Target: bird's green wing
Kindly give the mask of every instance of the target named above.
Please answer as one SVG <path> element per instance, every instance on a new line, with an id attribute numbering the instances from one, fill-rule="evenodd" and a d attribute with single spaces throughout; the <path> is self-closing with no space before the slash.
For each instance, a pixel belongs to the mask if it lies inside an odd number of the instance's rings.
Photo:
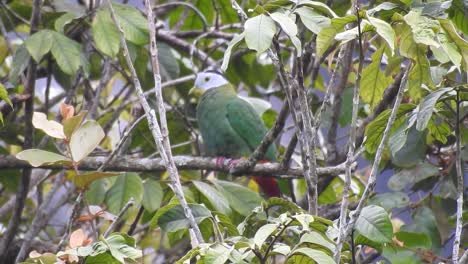
<path id="1" fill-rule="evenodd" d="M 260 143 L 264 136 L 267 132 L 267 128 L 264 124 L 262 119 L 254 109 L 251 104 L 242 99 L 238 97 L 230 99 L 226 106 L 226 116 L 230 125 L 235 132 L 242 138 L 249 147 L 253 152 Z M 272 161 L 276 159 L 276 147 L 272 144 L 265 155 L 265 158 Z"/>

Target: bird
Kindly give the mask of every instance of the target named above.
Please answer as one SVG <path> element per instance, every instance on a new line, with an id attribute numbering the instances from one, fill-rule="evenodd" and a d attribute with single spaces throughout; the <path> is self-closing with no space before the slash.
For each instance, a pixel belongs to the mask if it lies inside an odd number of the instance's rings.
<path id="1" fill-rule="evenodd" d="M 216 71 L 210 70 L 196 74 L 194 86 L 188 93 L 200 98 L 196 110 L 196 115 L 198 123 L 198 127 L 203 140 L 205 152 L 207 156 L 237 159 L 249 156 L 261 142 L 268 130 L 260 116 L 249 102 L 239 96 L 234 88 L 222 74 Z M 267 197 L 280 197 L 280 190 L 276 179 L 272 177 L 254 177 L 254 179 L 260 187 Z M 276 161 L 277 151 L 275 145 L 271 144 L 264 155 L 262 162 L 267 161 L 271 162 Z"/>

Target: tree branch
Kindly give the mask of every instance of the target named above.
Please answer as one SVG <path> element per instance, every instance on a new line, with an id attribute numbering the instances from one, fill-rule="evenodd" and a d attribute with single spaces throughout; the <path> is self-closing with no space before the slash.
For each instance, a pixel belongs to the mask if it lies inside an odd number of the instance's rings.
<path id="1" fill-rule="evenodd" d="M 460 119 L 460 92 L 461 91 L 457 90 L 456 99 L 456 122 L 455 126 L 456 146 L 456 160 L 455 160 L 457 180 L 457 200 L 456 223 L 456 227 L 453 246 L 452 255 L 452 260 L 454 264 L 458 264 L 459 260 L 459 252 L 461 240 L 461 236 L 463 227 L 463 213 L 464 191 L 464 175 L 462 169 L 462 160 L 461 143 L 460 122 L 463 122 Z"/>
<path id="2" fill-rule="evenodd" d="M 350 135 L 348 141 L 348 149 L 346 163 L 345 183 L 344 186 L 341 204 L 339 222 L 339 234 L 336 248 L 334 255 L 335 262 L 339 263 L 341 258 L 341 251 L 344 239 L 345 241 L 344 231 L 346 224 L 347 213 L 349 204 L 349 194 L 351 186 L 352 171 L 351 166 L 354 162 L 354 158 L 356 145 L 355 145 L 357 129 L 358 109 L 359 109 L 360 83 L 364 60 L 361 26 L 360 25 L 361 21 L 359 14 L 359 2 L 355 1 L 353 4 L 357 17 L 358 38 L 359 48 L 359 62 L 356 80 L 353 93 L 353 99 L 352 118 L 350 128 Z M 336 127 L 334 127 L 334 128 L 336 132 Z M 333 120 L 337 123 L 337 121 Z"/>
<path id="3" fill-rule="evenodd" d="M 411 62 L 407 67 L 406 71 L 400 86 L 398 92 L 394 105 L 391 112 L 380 142 L 376 152 L 367 183 L 364 191 L 360 199 L 357 207 L 353 214 L 350 217 L 350 219 L 343 232 L 343 236 L 344 238 L 348 237 L 354 227 L 354 225 L 370 195 L 374 189 L 376 183 L 377 175 L 379 170 L 379 166 L 386 143 L 389 136 L 391 128 L 396 118 L 397 113 L 400 105 L 403 98 L 405 88 L 407 84 L 408 76 L 411 69 Z"/>
<path id="4" fill-rule="evenodd" d="M 31 174 L 31 168 L 25 168 L 22 173 L 16 197 L 15 209 L 0 244 L 0 258 L 1 262 L 4 262 L 8 249 L 11 244 L 20 224 L 21 217 L 25 203 L 25 201 L 29 191 L 29 186 Z M 25 119 L 24 140 L 23 149 L 30 149 L 33 145 L 33 141 L 34 129 L 32 123 L 32 119 L 34 108 L 36 73 L 37 64 L 31 59 L 28 66 L 24 94 L 31 95 L 25 102 Z M 41 13 L 41 8 L 42 0 L 34 0 L 32 5 L 32 11 L 30 35 L 34 34 L 38 29 Z"/>
<path id="5" fill-rule="evenodd" d="M 132 158 L 124 156 L 118 156 L 108 163 L 104 171 L 126 172 L 130 171 L 137 172 L 162 172 L 166 170 L 163 158 L 150 159 L 146 158 Z M 231 167 L 228 158 L 223 164 L 219 164 L 216 158 L 208 157 L 184 156 L 173 156 L 175 166 L 180 170 L 208 170 L 229 173 Z M 303 177 L 304 171 L 299 168 L 283 168 L 281 163 L 263 163 L 261 164 L 256 164 L 252 169 L 245 171 L 245 175 L 250 175 L 283 178 L 299 178 Z M 8 169 L 33 168 L 30 164 L 25 161 L 17 159 L 11 155 L 0 155 L 0 169 Z M 97 157 L 89 157 L 82 160 L 77 168 L 81 171 L 96 171 L 101 165 L 105 163 L 108 158 L 107 156 L 99 156 Z M 345 163 L 334 166 L 317 168 L 317 174 L 322 177 L 330 177 L 345 172 Z M 71 169 L 73 168 L 61 165 L 43 165 L 36 168 L 53 169 Z"/>

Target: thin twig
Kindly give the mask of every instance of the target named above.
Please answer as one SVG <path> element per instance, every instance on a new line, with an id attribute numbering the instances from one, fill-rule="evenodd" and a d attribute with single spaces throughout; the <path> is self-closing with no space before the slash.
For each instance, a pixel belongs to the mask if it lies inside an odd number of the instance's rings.
<path id="1" fill-rule="evenodd" d="M 112 19 L 119 30 L 121 45 L 124 51 L 124 56 L 131 73 L 133 83 L 135 86 L 141 104 L 144 110 L 155 142 L 161 153 L 166 168 L 172 181 L 171 186 L 182 207 L 191 227 L 195 234 L 195 239 L 196 245 L 203 242 L 203 238 L 192 213 L 190 208 L 187 203 L 184 196 L 177 169 L 172 158 L 172 154 L 170 148 L 170 144 L 168 136 L 167 123 L 165 112 L 164 103 L 162 99 L 161 78 L 159 71 L 159 67 L 156 40 L 156 31 L 154 23 L 154 19 L 150 1 L 146 0 L 145 3 L 147 11 L 148 26 L 150 30 L 150 50 L 154 76 L 156 95 L 161 124 L 160 128 L 154 109 L 151 108 L 144 95 L 143 90 L 130 57 L 126 41 L 125 41 L 123 29 L 116 16 L 111 1 L 108 0 L 109 7 Z"/>
<path id="2" fill-rule="evenodd" d="M 233 9 L 235 9 L 238 14 L 239 17 L 242 23 L 243 22 L 249 17 L 247 15 L 242 8 L 236 1 L 237 0 L 231 0 L 231 5 Z"/>
<path id="3" fill-rule="evenodd" d="M 452 260 L 454 264 L 458 264 L 459 260 L 459 251 L 463 226 L 463 218 L 462 220 L 463 213 L 464 191 L 464 175 L 462 169 L 462 156 L 461 147 L 460 118 L 460 92 L 461 91 L 457 90 L 456 97 L 456 122 L 455 126 L 456 146 L 456 158 L 455 162 L 456 166 L 457 182 L 457 201 L 456 224 L 455 237 L 453 245 L 452 256 Z"/>
<path id="4" fill-rule="evenodd" d="M 121 149 L 124 144 L 130 136 L 135 127 L 146 117 L 146 115 L 142 115 L 130 125 L 127 127 L 123 135 L 119 141 L 116 147 L 112 150 L 111 154 L 107 157 L 106 161 L 98 168 L 98 171 L 103 171 L 105 168 L 112 160 L 115 156 Z"/>
<path id="5" fill-rule="evenodd" d="M 29 186 L 31 174 L 31 169 L 27 168 L 23 170 L 16 197 L 15 209 L 0 243 L 0 262 L 5 262 L 7 252 L 12 242 L 21 222 L 21 217 L 29 190 Z M 24 140 L 23 149 L 29 149 L 33 147 L 33 139 L 34 129 L 32 123 L 32 118 L 34 110 L 34 105 L 36 74 L 37 65 L 34 60 L 30 60 L 27 71 L 26 80 L 24 93 L 31 96 L 25 101 L 25 119 Z M 34 0 L 32 6 L 32 12 L 30 34 L 31 35 L 37 32 L 40 20 L 41 12 L 41 8 L 42 0 Z"/>
<path id="6" fill-rule="evenodd" d="M 179 175 L 173 159 L 169 136 L 169 132 L 166 115 L 166 111 L 163 100 L 161 79 L 156 38 L 156 29 L 154 23 L 155 19 L 153 13 L 150 0 L 145 0 L 147 11 L 147 17 L 150 36 L 150 46 L 151 62 L 155 84 L 156 103 L 158 107 L 160 125 L 159 129 L 155 113 L 151 111 L 148 104 L 144 102 L 145 100 L 141 87 L 138 87 L 138 93 L 141 98 L 141 102 L 146 113 L 150 112 L 151 118 L 147 118 L 149 123 L 153 122 L 153 136 L 164 160 L 169 175 L 172 181 L 170 185 L 179 201 L 181 206 L 184 210 L 184 214 L 190 223 L 191 229 L 190 234 L 195 234 L 192 238 L 193 246 L 197 246 L 199 244 L 204 242 L 201 232 L 196 222 L 191 210 L 186 201 L 181 184 Z"/>
<path id="7" fill-rule="evenodd" d="M 274 40 L 273 45 L 275 52 L 269 50 L 268 53 L 274 64 L 276 69 L 279 73 L 279 79 L 285 92 L 294 122 L 299 129 L 295 131 L 301 145 L 302 161 L 303 170 L 308 192 L 308 209 L 310 213 L 316 215 L 317 211 L 317 186 L 318 178 L 316 168 L 316 159 L 314 150 L 315 144 L 314 121 L 309 107 L 307 98 L 303 84 L 303 75 L 302 58 L 298 58 L 296 62 L 300 70 L 297 71 L 297 80 L 291 76 L 289 72 L 287 72 L 281 60 L 278 42 Z"/>
<path id="8" fill-rule="evenodd" d="M 359 2 L 355 0 L 354 5 L 358 19 L 357 23 L 358 27 L 359 59 L 359 62 L 356 80 L 353 93 L 353 101 L 352 118 L 350 128 L 350 134 L 348 142 L 348 150 L 346 162 L 345 185 L 344 184 L 343 194 L 340 211 L 339 224 L 339 234 L 336 249 L 334 253 L 334 258 L 336 263 L 339 263 L 341 258 L 341 250 L 345 239 L 343 230 L 344 231 L 346 224 L 346 219 L 349 203 L 349 194 L 351 186 L 352 163 L 354 162 L 356 134 L 357 134 L 357 124 L 359 104 L 360 84 L 364 60 L 362 41 L 362 34 L 360 25 L 359 8 Z"/>
<path id="9" fill-rule="evenodd" d="M 64 205 L 67 201 L 70 193 L 73 193 L 75 186 L 73 185 L 67 185 L 65 191 L 61 192 L 56 192 L 63 187 L 64 174 L 62 172 L 62 175 L 56 178 L 52 188 L 47 195 L 44 201 L 37 210 L 33 220 L 28 231 L 24 236 L 24 240 L 22 244 L 18 254 L 16 258 L 16 264 L 24 260 L 30 249 L 31 243 L 34 239 L 44 227 L 59 208 Z"/>
<path id="10" fill-rule="evenodd" d="M 129 230 L 127 232 L 128 236 L 129 234 L 130 236 L 134 234 L 137 226 L 145 210 L 143 206 L 144 205 L 141 205 L 136 216 L 134 220 L 130 226 Z"/>
<path id="11" fill-rule="evenodd" d="M 407 84 L 408 76 L 411 69 L 411 63 L 409 63 L 406 70 L 399 88 L 397 96 L 384 131 L 381 140 L 377 149 L 371 169 L 367 184 L 356 209 L 350 216 L 350 219 L 344 230 L 344 238 L 348 237 L 352 229 L 364 206 L 375 187 L 376 182 L 377 174 L 379 170 L 379 166 L 386 143 L 389 136 L 391 128 L 396 118 L 397 113 L 400 105 L 403 98 L 405 88 Z"/>
<path id="12" fill-rule="evenodd" d="M 103 235 L 103 237 L 106 237 L 116 228 L 117 224 L 122 217 L 129 208 L 134 205 L 135 201 L 133 197 L 132 196 L 123 208 L 122 208 L 117 216 L 111 224 L 107 229 Z"/>
<path id="13" fill-rule="evenodd" d="M 73 208 L 70 216 L 68 219 L 66 227 L 63 235 L 57 247 L 57 252 L 60 251 L 65 244 L 68 236 L 71 232 L 71 230 L 73 226 L 73 222 L 79 211 L 80 205 L 84 195 L 83 191 L 80 191 L 73 205 Z"/>

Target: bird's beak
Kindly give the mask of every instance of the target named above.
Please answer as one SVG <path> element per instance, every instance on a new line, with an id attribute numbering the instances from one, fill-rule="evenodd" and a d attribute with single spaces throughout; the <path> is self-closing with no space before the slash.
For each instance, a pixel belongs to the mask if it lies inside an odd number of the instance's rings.
<path id="1" fill-rule="evenodd" d="M 191 88 L 188 94 L 191 96 L 196 97 L 201 97 L 201 96 L 203 93 L 204 92 L 203 89 L 198 88 L 195 86 L 192 88 Z"/>

